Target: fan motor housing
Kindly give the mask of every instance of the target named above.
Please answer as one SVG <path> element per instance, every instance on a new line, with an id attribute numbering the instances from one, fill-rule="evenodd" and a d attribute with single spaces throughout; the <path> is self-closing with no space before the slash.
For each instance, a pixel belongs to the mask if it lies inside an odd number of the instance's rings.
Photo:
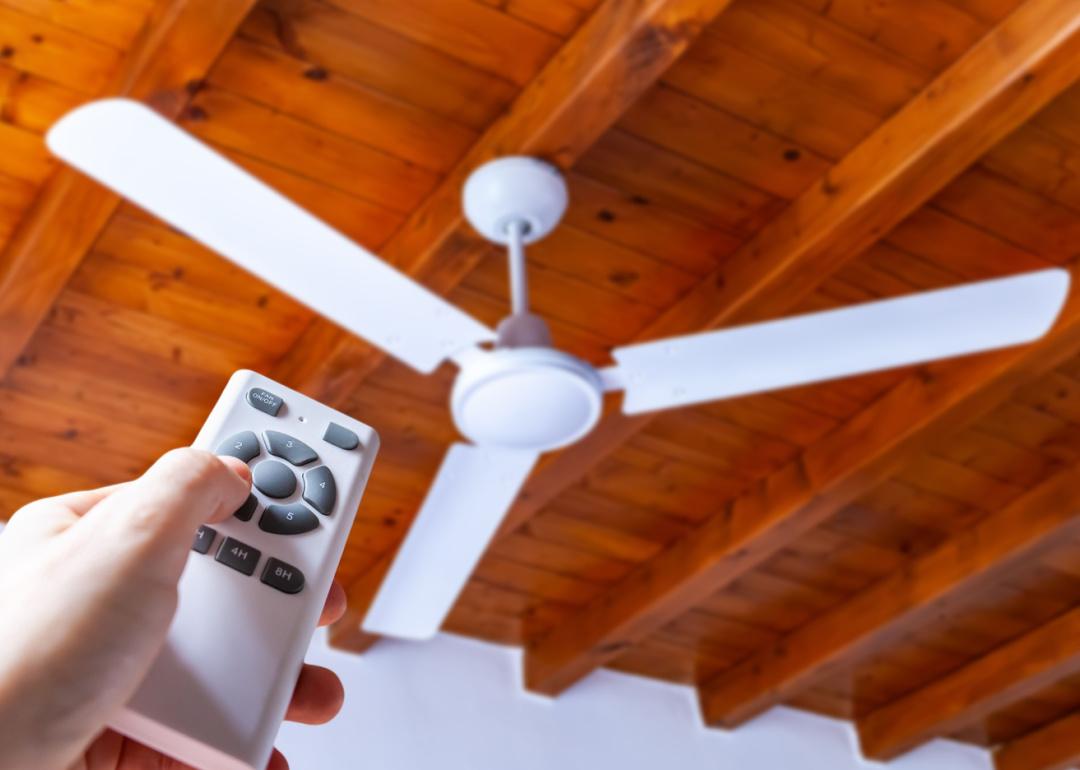
<path id="1" fill-rule="evenodd" d="M 451 400 L 453 418 L 461 433 L 478 445 L 490 445 L 514 449 L 543 451 L 562 447 L 577 441 L 594 427 L 602 412 L 603 390 L 599 376 L 590 365 L 568 354 L 550 348 L 531 347 L 496 350 L 470 360 L 462 369 L 454 385 Z"/>

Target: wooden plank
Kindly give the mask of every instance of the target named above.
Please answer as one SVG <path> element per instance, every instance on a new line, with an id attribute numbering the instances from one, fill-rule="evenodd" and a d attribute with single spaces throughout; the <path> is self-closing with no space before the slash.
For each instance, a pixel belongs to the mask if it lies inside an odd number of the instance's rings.
<path id="1" fill-rule="evenodd" d="M 446 172 L 475 141 L 476 131 L 329 72 L 313 73 L 308 63 L 273 48 L 257 44 L 241 38 L 229 45 L 214 68 L 209 79 L 211 84 L 250 98 L 276 110 L 286 112 L 333 133 L 343 134 L 357 141 L 435 171 Z"/>
<path id="2" fill-rule="evenodd" d="M 995 770 L 1066 770 L 1080 764 L 1080 711 L 1072 714 L 1010 742 L 998 749 L 994 754 Z"/>
<path id="3" fill-rule="evenodd" d="M 984 33 L 986 28 L 975 18 L 958 7 L 959 3 L 940 0 L 914 0 L 902 3 L 882 3 L 853 0 L 845 2 L 832 2 L 828 0 L 795 0 L 800 4 L 827 15 L 838 23 L 871 40 L 878 45 L 933 70 L 939 70 L 956 59 Z"/>
<path id="4" fill-rule="evenodd" d="M 182 121 L 184 128 L 203 140 L 287 169 L 295 174 L 377 204 L 403 215 L 413 210 L 437 185 L 438 174 L 337 133 L 330 132 L 277 107 L 266 107 L 242 95 L 209 86 L 200 90 L 184 113 Z"/>
<path id="5" fill-rule="evenodd" d="M 41 2 L 37 0 L 5 0 L 4 5 L 26 14 L 44 19 L 57 26 L 123 50 L 130 45 L 138 33 L 152 4 L 152 0 L 115 0 L 103 3 L 98 0 L 66 0 L 62 2 Z"/>
<path id="6" fill-rule="evenodd" d="M 27 343 L 70 277 L 107 224 L 120 202 L 118 198 L 78 173 L 64 166 L 52 174 L 42 187 L 36 200 L 0 256 L 0 326 L 6 330 L 0 342 L 0 373 L 6 373 Z M 144 100 L 163 114 L 175 118 L 189 101 L 191 84 L 203 78 L 254 3 L 254 0 L 167 0 L 156 6 L 139 39 L 104 92 Z"/>
<path id="7" fill-rule="evenodd" d="M 456 238 L 463 239 L 462 259 L 454 274 L 439 286 L 447 292 L 488 252 L 488 245 L 471 235 L 464 237 L 460 191 L 471 170 L 500 155 L 525 154 L 543 157 L 566 169 L 573 164 L 673 62 L 730 0 L 606 0 L 524 88 L 507 112 L 492 124 L 381 252 L 396 267 L 419 279 L 427 280 L 432 261 L 443 245 Z M 383 359 L 383 353 L 326 321 L 318 318 L 276 370 L 275 377 L 329 404 L 340 404 Z"/>
<path id="8" fill-rule="evenodd" d="M 855 257 L 933 196 L 988 149 L 1071 84 L 1080 73 L 1080 14 L 1073 4 L 1059 0 L 1033 0 L 1019 10 L 841 162 L 641 335 L 642 340 L 776 317 L 790 311 L 843 263 Z M 591 466 L 650 424 L 650 416 L 628 418 L 611 410 L 588 438 L 541 463 L 500 531 L 510 532 L 565 489 L 580 480 Z M 1025 42 L 1018 47 L 1006 42 L 1015 38 Z"/>
<path id="9" fill-rule="evenodd" d="M 488 5 L 496 7 L 511 15 L 562 36 L 568 36 L 576 30 L 584 18 L 597 4 L 596 0 L 478 0 Z"/>
<path id="10" fill-rule="evenodd" d="M 334 73 L 435 114 L 481 130 L 494 120 L 512 99 L 518 89 L 509 81 L 471 66 L 457 59 L 320 0 L 262 0 L 241 28 L 240 36 L 279 49 L 308 64 L 310 76 Z"/>
<path id="11" fill-rule="evenodd" d="M 864 756 L 879 760 L 891 759 L 933 738 L 950 734 L 966 727 L 1005 707 L 1035 694 L 1059 680 L 1080 672 L 1080 607 L 996 649 L 966 666 L 860 719 L 857 726 Z"/>
<path id="12" fill-rule="evenodd" d="M 891 643 L 908 630 L 945 613 L 975 591 L 1080 530 L 1080 477 L 1072 466 L 1003 509 L 961 532 L 928 554 L 914 560 L 842 605 L 768 646 L 698 690 L 706 724 L 733 727 L 786 700 L 850 662 L 860 660 Z"/>
<path id="13" fill-rule="evenodd" d="M 5 6 L 0 6 L 0 48 L 6 61 L 17 69 L 48 79 L 86 95 L 94 94 L 106 86 L 113 75 L 121 58 L 121 52 L 114 47 L 96 41 L 80 33 L 54 24 L 47 20 L 25 14 Z"/>
<path id="14" fill-rule="evenodd" d="M 477 68 L 500 75 L 521 86 L 525 85 L 558 48 L 560 40 L 557 36 L 472 0 L 440 0 L 434 3 L 427 0 L 329 0 L 330 4 L 374 22 L 399 34 L 459 59 Z"/>

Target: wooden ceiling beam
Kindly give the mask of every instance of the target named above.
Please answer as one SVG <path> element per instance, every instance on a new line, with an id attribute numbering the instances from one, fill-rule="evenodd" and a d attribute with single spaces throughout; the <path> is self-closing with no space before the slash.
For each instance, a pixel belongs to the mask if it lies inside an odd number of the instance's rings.
<path id="1" fill-rule="evenodd" d="M 931 739 L 948 735 L 973 724 L 999 710 L 1018 702 L 1067 677 L 1080 673 L 1080 608 L 1075 608 L 1031 632 L 1011 641 L 964 667 L 857 720 L 862 753 L 869 758 L 885 761 L 896 757 Z"/>
<path id="2" fill-rule="evenodd" d="M 1010 742 L 999 748 L 994 754 L 995 770 L 1066 770 L 1080 765 L 1080 710 L 1072 714 Z"/>
<path id="3" fill-rule="evenodd" d="M 649 338 L 781 315 L 842 264 L 862 252 L 1080 77 L 1080 9 L 1070 0 L 1028 0 L 760 233 L 642 335 Z M 1004 353 L 931 369 L 942 374 L 913 376 L 787 466 L 763 480 L 719 515 L 645 564 L 584 609 L 578 617 L 529 642 L 526 658 L 526 686 L 541 693 L 556 694 L 780 549 L 882 480 L 919 446 L 1004 399 L 1014 386 L 1073 349 L 1080 329 L 1071 323 L 1037 348 Z M 609 415 L 594 434 L 538 469 L 505 525 L 509 530 L 583 475 L 600 459 L 646 425 L 649 419 Z"/>
<path id="4" fill-rule="evenodd" d="M 60 166 L 49 176 L 0 255 L 0 351 L 0 376 L 10 369 L 119 205 L 119 198 L 67 166 Z M 122 96 L 142 100 L 169 118 L 177 118 L 202 80 L 257 0 L 164 0 L 154 6 L 140 34 L 101 96 Z"/>
<path id="5" fill-rule="evenodd" d="M 446 293 L 462 280 L 493 246 L 466 227 L 461 204 L 461 190 L 470 173 L 485 162 L 503 155 L 524 154 L 543 158 L 567 170 L 654 83 L 731 0 L 605 0 L 521 92 L 505 114 L 495 121 L 382 249 L 382 258 L 436 291 Z M 276 368 L 274 377 L 328 404 L 339 406 L 386 357 L 380 350 L 318 316 Z M 453 259 L 434 260 L 450 244 Z"/>
<path id="6" fill-rule="evenodd" d="M 461 205 L 461 189 L 470 172 L 489 159 L 510 154 L 525 154 L 542 157 L 567 169 L 633 104 L 688 47 L 697 36 L 731 1 L 725 0 L 606 0 L 525 88 L 504 115 L 492 125 L 383 249 L 382 256 L 400 269 L 445 294 L 470 272 L 491 245 L 466 230 Z M 382 352 L 325 320 L 317 317 L 275 371 L 275 377 L 325 402 L 339 405 L 385 357 Z M 390 553 L 349 586 L 350 610 L 329 634 L 334 646 L 363 653 L 374 639 L 357 629 L 392 559 Z M 436 254 L 443 255 L 452 250 L 454 259 L 432 266 Z"/>
<path id="7" fill-rule="evenodd" d="M 1080 533 L 1080 468 L 1070 466 L 1004 508 L 948 539 L 936 549 L 912 561 L 849 600 L 761 650 L 742 663 L 698 688 L 705 723 L 732 728 L 793 696 L 850 663 L 887 647 L 914 627 L 943 616 L 985 586 L 1065 539 Z"/>

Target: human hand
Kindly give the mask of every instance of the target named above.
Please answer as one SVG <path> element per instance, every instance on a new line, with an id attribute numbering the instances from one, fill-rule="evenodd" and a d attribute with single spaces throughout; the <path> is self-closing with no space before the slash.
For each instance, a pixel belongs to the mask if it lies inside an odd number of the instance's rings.
<path id="1" fill-rule="evenodd" d="M 122 770 L 147 767 L 176 770 L 186 767 L 104 729 L 104 721 L 130 699 L 162 646 L 177 603 L 177 584 L 188 555 L 195 530 L 200 524 L 227 519 L 250 493 L 250 471 L 243 463 L 189 448 L 168 452 L 135 482 L 32 502 L 13 516 L 0 542 L 0 768 L 78 768 L 88 770 Z M 328 722 L 340 708 L 344 694 L 338 677 L 326 669 L 306 665 L 300 676 L 287 719 L 310 723 Z M 334 622 L 345 610 L 344 592 L 336 585 L 328 597 L 321 623 Z M 269 765 L 272 770 L 287 768 L 284 758 L 276 752 Z"/>

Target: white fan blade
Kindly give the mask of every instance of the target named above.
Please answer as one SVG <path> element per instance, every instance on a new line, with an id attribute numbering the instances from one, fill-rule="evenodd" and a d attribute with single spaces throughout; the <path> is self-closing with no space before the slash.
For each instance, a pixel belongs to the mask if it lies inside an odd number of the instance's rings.
<path id="1" fill-rule="evenodd" d="M 439 629 L 539 457 L 536 452 L 454 444 L 446 455 L 430 490 L 373 603 L 361 625 L 365 631 L 390 636 L 420 640 L 431 638 Z"/>
<path id="2" fill-rule="evenodd" d="M 618 365 L 612 373 L 626 391 L 623 410 L 631 414 L 750 394 L 995 349 L 1032 341 L 1047 333 L 1067 297 L 1070 279 L 1066 270 L 1050 269 L 1008 278 L 987 281 L 787 319 L 615 348 L 612 354 Z"/>
<path id="3" fill-rule="evenodd" d="M 64 116 L 47 134 L 48 147 L 61 159 L 247 270 L 420 371 L 429 372 L 454 353 L 495 337 L 493 331 L 360 247 L 150 109 L 132 100 L 112 99 L 90 103 Z"/>

